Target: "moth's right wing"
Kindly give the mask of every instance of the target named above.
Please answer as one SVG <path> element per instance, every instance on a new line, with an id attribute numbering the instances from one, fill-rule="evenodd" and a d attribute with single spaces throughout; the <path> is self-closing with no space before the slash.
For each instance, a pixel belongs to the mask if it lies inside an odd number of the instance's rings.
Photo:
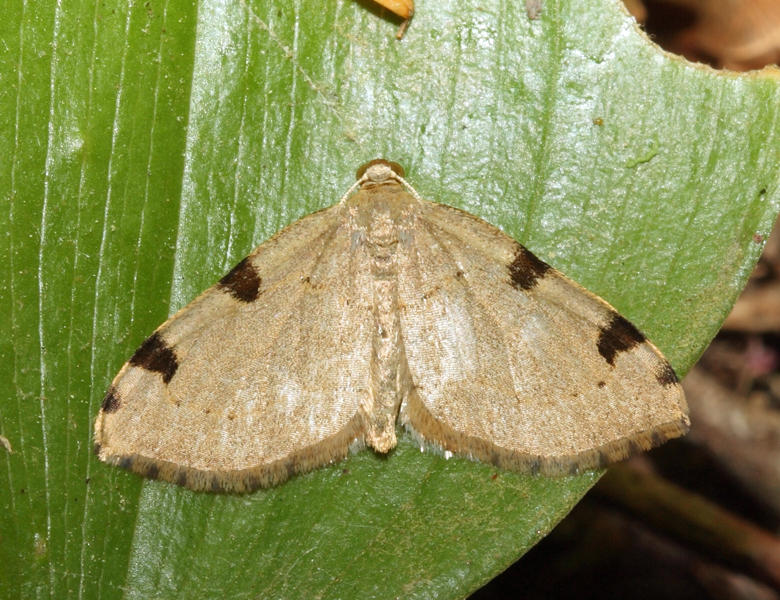
<path id="1" fill-rule="evenodd" d="M 408 229 L 400 248 L 399 289 L 401 324 L 412 388 L 404 404 L 402 418 L 420 437 L 454 453 L 475 457 L 509 469 L 534 472 L 565 473 L 601 466 L 684 433 L 688 427 L 687 407 L 674 371 L 658 350 L 606 302 L 560 274 L 496 228 L 475 217 L 451 207 L 421 202 L 416 221 Z"/>

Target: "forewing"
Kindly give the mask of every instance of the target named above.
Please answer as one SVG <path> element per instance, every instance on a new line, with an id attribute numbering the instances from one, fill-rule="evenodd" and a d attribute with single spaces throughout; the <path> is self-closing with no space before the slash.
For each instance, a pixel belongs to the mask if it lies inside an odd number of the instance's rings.
<path id="1" fill-rule="evenodd" d="M 349 445 L 362 434 L 358 407 L 368 388 L 372 317 L 370 301 L 363 292 L 371 289 L 364 245 L 353 244 L 352 225 L 345 210 L 339 205 L 294 223 L 254 251 L 218 283 L 172 317 L 148 338 L 113 380 L 95 425 L 97 451 L 102 460 L 195 489 L 242 491 L 278 483 L 294 473 L 308 470 L 345 456 Z"/>
<path id="2" fill-rule="evenodd" d="M 413 387 L 402 410 L 402 420 L 427 442 L 510 469 L 554 474 L 601 466 L 684 433 L 689 425 L 683 392 L 669 363 L 643 335 L 604 301 L 557 272 L 493 226 L 454 208 L 422 202 L 414 225 L 409 227 L 400 251 L 399 288 L 402 333 Z"/>

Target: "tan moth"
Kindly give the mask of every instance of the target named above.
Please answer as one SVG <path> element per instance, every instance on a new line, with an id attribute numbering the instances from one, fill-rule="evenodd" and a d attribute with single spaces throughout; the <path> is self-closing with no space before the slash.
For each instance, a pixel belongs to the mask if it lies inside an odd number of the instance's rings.
<path id="1" fill-rule="evenodd" d="M 385 454 L 396 446 L 396 426 L 402 426 L 426 446 L 520 472 L 563 474 L 601 467 L 685 433 L 689 423 L 684 395 L 672 368 L 653 344 L 606 302 L 559 273 L 495 227 L 459 209 L 422 200 L 395 163 L 377 159 L 360 168 L 357 181 L 338 204 L 298 220 L 261 245 L 216 284 L 164 323 L 141 345 L 112 382 L 95 423 L 96 452 L 102 461 L 198 490 L 242 492 L 279 483 L 292 476 L 341 459 L 364 445 Z"/>

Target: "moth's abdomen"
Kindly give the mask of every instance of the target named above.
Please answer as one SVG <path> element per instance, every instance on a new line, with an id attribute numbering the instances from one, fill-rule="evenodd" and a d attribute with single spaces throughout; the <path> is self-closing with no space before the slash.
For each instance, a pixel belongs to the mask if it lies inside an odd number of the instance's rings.
<path id="1" fill-rule="evenodd" d="M 372 405 L 366 408 L 367 429 L 366 434 L 366 443 L 379 452 L 387 452 L 396 446 L 395 424 L 402 397 L 401 381 L 398 375 L 403 353 L 398 310 L 397 258 L 398 240 L 398 226 L 397 215 L 391 203 L 379 202 L 367 207 L 370 211 L 367 221 L 366 241 L 371 264 L 374 325 L 370 373 L 371 379 Z"/>

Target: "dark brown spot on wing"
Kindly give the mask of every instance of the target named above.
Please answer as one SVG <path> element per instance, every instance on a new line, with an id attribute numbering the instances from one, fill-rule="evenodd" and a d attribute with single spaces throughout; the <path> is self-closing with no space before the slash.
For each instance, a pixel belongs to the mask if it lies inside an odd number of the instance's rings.
<path id="1" fill-rule="evenodd" d="M 130 364 L 144 368 L 150 371 L 158 372 L 162 374 L 163 381 L 168 384 L 178 368 L 178 364 L 176 356 L 172 349 L 170 349 L 160 335 L 156 332 L 145 341 L 134 354 L 129 361 Z"/>
<path id="2" fill-rule="evenodd" d="M 143 474 L 147 477 L 151 479 L 157 479 L 159 475 L 159 469 L 157 465 L 153 464 L 148 464 Z"/>
<path id="3" fill-rule="evenodd" d="M 617 354 L 631 349 L 645 341 L 645 337 L 637 328 L 621 315 L 614 313 L 609 323 L 601 328 L 597 346 L 599 352 L 608 363 L 613 366 Z"/>
<path id="4" fill-rule="evenodd" d="M 677 384 L 679 380 L 675 372 L 671 366 L 668 362 L 664 362 L 660 368 L 656 376 L 657 381 L 662 385 L 667 386 Z"/>
<path id="5" fill-rule="evenodd" d="M 522 246 L 518 244 L 516 254 L 512 262 L 508 267 L 511 280 L 513 286 L 518 289 L 529 290 L 535 286 L 538 279 L 544 276 L 551 267 Z"/>
<path id="6" fill-rule="evenodd" d="M 101 410 L 105 413 L 111 413 L 115 412 L 119 409 L 120 405 L 120 401 L 116 391 L 113 387 L 110 387 L 107 392 L 102 402 L 101 406 Z"/>
<path id="7" fill-rule="evenodd" d="M 227 291 L 236 299 L 245 302 L 251 302 L 257 299 L 261 282 L 261 278 L 247 256 L 241 261 L 227 274 L 219 281 L 218 286 Z"/>
<path id="8" fill-rule="evenodd" d="M 639 454 L 645 450 L 636 440 L 630 439 L 628 441 L 628 452 L 629 456 L 633 456 Z"/>
<path id="9" fill-rule="evenodd" d="M 663 444 L 667 439 L 661 432 L 656 431 L 652 431 L 650 435 L 652 444 L 652 447 L 657 447 Z"/>

